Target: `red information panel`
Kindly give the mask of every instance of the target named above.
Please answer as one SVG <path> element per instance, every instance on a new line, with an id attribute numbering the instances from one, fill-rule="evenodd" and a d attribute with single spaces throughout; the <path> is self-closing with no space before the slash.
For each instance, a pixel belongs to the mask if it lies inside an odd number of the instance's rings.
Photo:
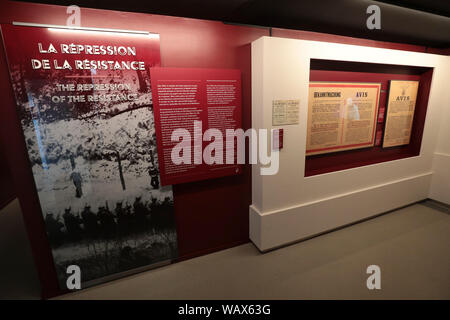
<path id="1" fill-rule="evenodd" d="M 241 75 L 240 70 L 221 69 L 152 68 L 151 72 L 158 154 L 160 155 L 160 174 L 162 186 L 238 174 L 242 173 L 242 164 L 238 164 L 236 159 L 237 151 L 236 140 L 229 134 L 241 128 Z"/>

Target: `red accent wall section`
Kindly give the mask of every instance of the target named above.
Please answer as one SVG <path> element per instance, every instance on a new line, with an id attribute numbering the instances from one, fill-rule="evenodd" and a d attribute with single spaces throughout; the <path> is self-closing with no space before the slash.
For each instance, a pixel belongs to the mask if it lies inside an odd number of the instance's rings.
<path id="1" fill-rule="evenodd" d="M 229 25 L 219 22 L 137 13 L 90 9 L 81 9 L 81 24 L 85 27 L 107 28 L 150 31 L 160 34 L 162 67 L 203 68 L 229 68 L 240 69 L 242 74 L 242 118 L 243 130 L 251 127 L 251 58 L 250 43 L 260 37 L 269 35 L 269 29 Z M 251 201 L 251 171 L 249 166 L 244 166 L 243 174 L 239 175 L 178 185 L 174 186 L 175 206 L 178 233 L 180 260 L 185 259 L 248 242 L 248 212 Z M 45 235 L 43 220 L 39 214 L 39 204 L 26 152 L 23 136 L 16 113 L 3 46 L 0 44 L 0 90 L 3 95 L 0 122 L 0 135 L 4 143 L 4 150 L 10 169 L 16 193 L 20 201 L 36 264 L 42 285 L 43 297 L 50 297 L 60 294 L 56 280 L 56 275 Z M 0 23 L 10 23 L 15 21 L 46 24 L 65 25 L 67 20 L 66 7 L 60 6 L 35 4 L 2 0 L 0 4 Z M 416 46 L 388 43 L 302 31 L 273 29 L 273 36 L 334 42 L 425 52 L 427 48 Z"/>

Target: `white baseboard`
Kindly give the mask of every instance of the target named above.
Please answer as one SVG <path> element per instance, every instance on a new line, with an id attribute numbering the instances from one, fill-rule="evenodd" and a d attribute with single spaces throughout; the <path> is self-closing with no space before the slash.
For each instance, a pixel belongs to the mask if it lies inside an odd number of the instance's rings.
<path id="1" fill-rule="evenodd" d="M 436 153 L 435 152 L 433 160 L 433 176 L 429 196 L 429 198 L 446 204 L 450 205 L 450 154 Z"/>
<path id="2" fill-rule="evenodd" d="M 371 187 L 309 203 L 305 203 L 297 206 L 269 212 L 260 212 L 254 205 L 250 206 L 250 238 L 260 251 L 265 251 L 285 245 L 371 217 L 427 198 L 429 193 L 432 177 L 432 172 Z"/>

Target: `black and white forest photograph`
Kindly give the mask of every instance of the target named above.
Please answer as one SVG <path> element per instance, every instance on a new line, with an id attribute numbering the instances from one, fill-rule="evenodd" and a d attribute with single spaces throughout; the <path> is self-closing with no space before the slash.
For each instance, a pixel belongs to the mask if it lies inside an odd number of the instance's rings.
<path id="1" fill-rule="evenodd" d="M 175 224 L 172 186 L 161 187 L 160 182 L 149 68 L 146 64 L 146 70 L 76 70 L 69 72 L 62 70 L 32 70 L 28 61 L 18 61 L 9 65 L 30 162 L 60 285 L 64 289 L 67 276 L 66 270 L 69 265 L 78 265 L 81 270 L 83 283 L 114 274 L 172 259 L 177 256 L 177 240 Z M 64 91 L 68 84 L 73 84 L 79 94 L 94 96 L 93 101 L 79 101 L 67 99 L 63 102 L 52 99 L 55 95 L 64 96 L 70 94 Z"/>

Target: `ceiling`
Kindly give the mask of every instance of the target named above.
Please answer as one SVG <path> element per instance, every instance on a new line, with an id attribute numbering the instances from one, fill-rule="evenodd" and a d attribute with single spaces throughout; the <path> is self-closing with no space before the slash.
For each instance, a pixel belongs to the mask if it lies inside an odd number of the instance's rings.
<path id="1" fill-rule="evenodd" d="M 380 1 L 366 0 L 240 0 L 92 0 L 57 0 L 26 1 L 33 2 L 63 5 L 77 4 L 82 7 L 149 13 L 223 21 L 228 23 L 247 24 L 268 27 L 276 27 L 321 32 L 376 40 L 407 43 L 440 48 L 450 48 L 450 0 L 384 0 Z M 378 5 L 381 10 L 381 30 L 368 30 L 366 26 L 366 20 L 369 15 L 366 12 L 367 7 L 373 4 Z"/>

